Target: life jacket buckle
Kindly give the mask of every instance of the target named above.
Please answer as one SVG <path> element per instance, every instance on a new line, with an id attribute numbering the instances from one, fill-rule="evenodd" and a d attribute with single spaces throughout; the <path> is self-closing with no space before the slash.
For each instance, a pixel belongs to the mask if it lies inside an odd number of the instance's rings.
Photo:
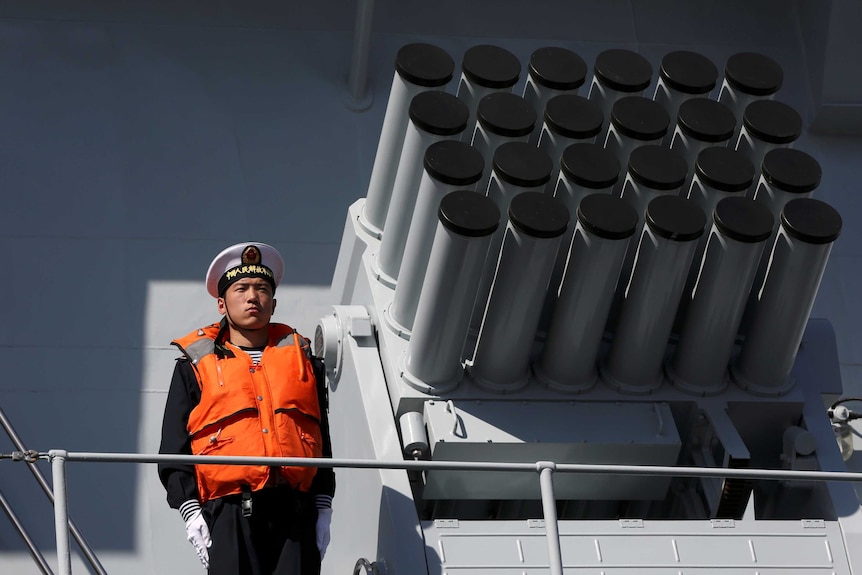
<path id="1" fill-rule="evenodd" d="M 241 498 L 241 504 L 242 516 L 246 518 L 251 517 L 253 508 L 253 504 L 252 497 L 250 489 L 246 486 L 244 486 L 242 491 Z"/>

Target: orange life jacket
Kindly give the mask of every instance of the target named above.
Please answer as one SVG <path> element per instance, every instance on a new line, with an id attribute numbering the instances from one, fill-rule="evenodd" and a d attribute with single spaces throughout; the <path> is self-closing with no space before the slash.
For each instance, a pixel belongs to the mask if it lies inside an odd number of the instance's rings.
<path id="1" fill-rule="evenodd" d="M 212 324 L 171 342 L 189 357 L 201 389 L 201 402 L 191 411 L 187 425 L 193 455 L 298 457 L 322 457 L 321 417 L 316 382 L 308 352 L 307 341 L 287 325 L 270 323 L 268 343 L 264 350 L 259 364 L 255 366 L 247 354 L 228 342 L 224 342 L 226 353 L 220 358 L 215 349 L 215 341 L 219 331 L 219 324 Z M 201 502 L 241 492 L 244 488 L 256 491 L 266 486 L 275 468 L 279 475 L 272 478 L 279 483 L 288 483 L 297 490 L 308 491 L 317 468 L 289 466 L 280 467 L 204 464 L 195 466 L 197 483 Z"/>

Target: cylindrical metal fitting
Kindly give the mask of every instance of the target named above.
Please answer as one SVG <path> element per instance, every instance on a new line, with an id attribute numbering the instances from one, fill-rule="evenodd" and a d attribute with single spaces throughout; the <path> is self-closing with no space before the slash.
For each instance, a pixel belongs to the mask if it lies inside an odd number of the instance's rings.
<path id="1" fill-rule="evenodd" d="M 479 103 L 484 96 L 497 92 L 509 92 L 520 77 L 521 65 L 517 58 L 509 51 L 501 47 L 493 45 L 478 45 L 470 48 L 465 52 L 462 62 L 462 70 L 456 95 L 467 104 L 471 116 L 468 121 L 469 131 L 462 136 L 462 140 L 469 143 L 473 135 L 472 130 L 476 120 L 476 114 Z"/>
<path id="2" fill-rule="evenodd" d="M 810 198 L 820 182 L 822 172 L 818 161 L 804 152 L 788 148 L 777 148 L 767 152 L 762 163 L 763 168 L 753 199 L 766 207 L 774 215 L 773 239 L 780 226 L 781 212 L 788 201 L 798 198 Z M 744 334 L 748 332 L 756 305 L 757 293 L 753 291 L 749 296 L 747 308 L 740 326 L 740 333 Z M 770 254 L 768 250 L 763 253 L 758 265 L 754 282 L 756 286 L 762 285 L 769 263 Z"/>
<path id="3" fill-rule="evenodd" d="M 736 150 L 747 155 L 754 166 L 756 175 L 760 173 L 763 159 L 770 150 L 778 148 L 790 148 L 802 133 L 802 120 L 798 112 L 786 104 L 773 100 L 761 100 L 750 103 L 743 115 L 742 126 L 735 146 Z"/>
<path id="4" fill-rule="evenodd" d="M 707 216 L 711 218 L 718 203 L 725 198 L 744 197 L 752 184 L 754 176 L 754 169 L 750 161 L 745 155 L 725 147 L 707 147 L 699 153 L 695 162 L 693 179 L 687 193 L 687 198 L 698 204 Z M 683 294 L 691 294 L 697 279 L 699 268 L 709 235 L 705 234 L 699 239 L 693 258 L 695 265 L 691 266 Z M 672 333 L 678 334 L 682 328 L 682 321 L 686 313 L 690 298 L 682 297 Z"/>
<path id="5" fill-rule="evenodd" d="M 650 202 L 646 211 L 646 224 L 643 228 L 631 276 L 624 290 L 620 316 L 607 357 L 601 365 L 601 377 L 610 385 L 621 391 L 635 393 L 650 393 L 661 385 L 663 358 L 697 239 L 702 235 L 706 220 L 702 210 L 694 203 L 676 196 L 659 196 Z"/>
<path id="6" fill-rule="evenodd" d="M 673 356 L 666 368 L 669 379 L 679 388 L 698 395 L 708 395 L 720 392 L 727 384 L 726 374 L 738 328 L 749 292 L 753 284 L 756 267 L 767 241 L 771 235 L 774 218 L 765 207 L 750 199 L 738 196 L 725 198 L 719 201 L 712 216 L 713 222 L 693 291 L 684 293 L 683 299 L 689 299 L 678 343 Z"/>
<path id="7" fill-rule="evenodd" d="M 741 122 L 744 111 L 750 103 L 763 99 L 772 99 L 781 87 L 783 82 L 783 72 L 779 64 L 769 57 L 762 54 L 749 52 L 741 52 L 733 55 L 727 60 L 724 71 L 724 77 L 718 98 L 718 101 L 726 105 L 734 114 L 738 122 Z"/>
<path id="8" fill-rule="evenodd" d="M 755 200 L 765 205 L 776 218 L 776 230 L 779 223 L 778 219 L 785 204 L 792 199 L 811 196 L 820 183 L 822 174 L 821 166 L 817 160 L 804 151 L 786 148 L 777 148 L 766 153 L 762 162 L 762 172 L 754 196 Z"/>
<path id="9" fill-rule="evenodd" d="M 653 99 L 664 107 L 672 121 L 676 118 L 680 105 L 688 99 L 699 97 L 707 97 L 716 85 L 718 74 L 718 70 L 711 60 L 696 52 L 681 50 L 670 52 L 664 56 L 661 63 L 657 84 Z M 666 136 L 663 143 L 669 143 L 670 138 Z"/>
<path id="10" fill-rule="evenodd" d="M 461 355 L 476 291 L 492 234 L 496 231 L 500 222 L 500 213 L 493 201 L 473 191 L 458 191 L 450 192 L 441 200 L 437 215 L 439 222 L 436 229 L 416 316 L 415 327 L 405 355 L 403 378 L 411 386 L 424 392 L 436 394 L 456 387 L 463 373 Z"/>
<path id="11" fill-rule="evenodd" d="M 653 144 L 639 147 L 632 151 L 627 163 L 627 171 L 622 186 L 621 197 L 630 203 L 636 210 L 643 225 L 646 208 L 653 199 L 660 195 L 678 195 L 687 175 L 688 167 L 684 159 L 677 153 L 661 146 Z"/>
<path id="12" fill-rule="evenodd" d="M 388 101 L 364 207 L 360 216 L 360 222 L 366 231 L 379 238 L 383 230 L 408 122 L 408 110 L 413 97 L 419 93 L 444 86 L 451 80 L 454 70 L 454 61 L 443 49 L 429 44 L 416 43 L 404 45 L 398 52 L 395 61 L 395 73 Z"/>
<path id="13" fill-rule="evenodd" d="M 412 328 L 420 293 L 424 281 L 436 223 L 437 206 L 446 193 L 459 189 L 471 189 L 481 176 L 484 166 L 484 161 L 479 153 L 469 145 L 459 141 L 445 140 L 433 144 L 425 151 L 424 164 L 425 170 L 420 184 L 415 206 L 404 246 L 404 257 L 392 302 L 384 315 L 387 324 L 404 337 L 408 336 Z"/>
<path id="14" fill-rule="evenodd" d="M 842 220 L 837 211 L 826 203 L 810 198 L 800 198 L 788 201 L 781 213 L 781 226 L 772 248 L 769 267 L 762 286 L 756 286 L 757 296 L 751 323 L 739 356 L 731 366 L 731 375 L 737 385 L 757 395 L 781 395 L 794 385 L 789 377 L 828 258 L 833 242 L 840 235 Z"/>
<path id="15" fill-rule="evenodd" d="M 485 311 L 474 358 L 468 369 L 473 380 L 484 389 L 506 393 L 518 389 L 527 384 L 529 377 L 529 361 L 539 316 L 561 236 L 569 223 L 569 214 L 563 204 L 546 194 L 538 192 L 524 192 L 512 199 L 508 211 L 509 218 L 490 296 Z"/>
<path id="16" fill-rule="evenodd" d="M 406 239 L 415 206 L 418 187 L 422 177 L 426 150 L 436 142 L 455 138 L 466 128 L 468 113 L 465 103 L 453 95 L 438 91 L 427 91 L 419 94 L 413 98 L 409 110 L 410 122 L 407 129 L 386 219 L 386 232 L 382 238 L 376 264 L 379 273 L 391 283 L 398 279 Z"/>
<path id="17" fill-rule="evenodd" d="M 492 176 L 487 189 L 487 196 L 494 201 L 501 213 L 507 213 L 512 200 L 521 193 L 530 192 L 546 193 L 546 187 L 549 180 L 552 164 L 547 154 L 525 142 L 508 142 L 499 146 L 494 154 Z M 488 259 L 485 264 L 481 280 L 476 294 L 475 305 L 470 323 L 470 331 L 466 356 L 471 357 L 472 346 L 475 344 L 493 279 L 503 239 L 505 228 L 501 227 L 494 235 L 491 241 Z"/>
<path id="18" fill-rule="evenodd" d="M 538 139 L 538 147 L 547 153 L 554 163 L 551 180 L 556 182 L 559 175 L 561 155 L 568 146 L 577 143 L 594 143 L 596 136 L 600 133 L 603 123 L 601 112 L 596 104 L 580 96 L 573 94 L 564 94 L 550 99 L 545 106 L 544 115 L 544 121 Z"/>
<path id="19" fill-rule="evenodd" d="M 594 65 L 594 73 L 588 97 L 592 101 L 596 102 L 601 107 L 603 118 L 609 118 L 614 104 L 620 98 L 630 96 L 641 96 L 652 80 L 652 66 L 644 57 L 634 52 L 623 49 L 610 49 L 602 52 L 596 58 Z M 606 125 L 598 140 L 603 142 L 608 129 Z"/>
<path id="20" fill-rule="evenodd" d="M 640 96 L 630 96 L 621 98 L 614 103 L 610 119 L 610 128 L 604 143 L 605 148 L 616 154 L 621 165 L 627 165 L 630 154 L 636 148 L 646 145 L 659 145 L 669 128 L 669 118 L 667 113 L 661 105 L 647 98 Z"/>
<path id="21" fill-rule="evenodd" d="M 592 143 L 576 143 L 567 147 L 562 154 L 560 174 L 556 181 L 554 196 L 565 204 L 570 214 L 577 214 L 580 202 L 588 195 L 598 193 L 610 194 L 619 177 L 620 167 L 615 155 L 598 144 Z M 558 253 L 538 328 L 538 336 L 540 340 L 545 338 L 550 324 L 555 302 L 562 278 L 574 232 L 574 225 L 569 227 L 561 239 L 561 247 Z"/>
<path id="22" fill-rule="evenodd" d="M 545 112 L 546 104 L 554 97 L 564 94 L 575 94 L 585 81 L 587 69 L 586 64 L 580 56 L 569 50 L 559 47 L 544 47 L 536 50 L 532 53 L 528 68 L 528 75 L 523 94 L 524 99 L 532 105 L 538 117 L 542 118 Z M 541 126 L 537 125 L 529 139 L 529 143 L 535 145 L 539 138 Z"/>
<path id="23" fill-rule="evenodd" d="M 539 363 L 534 366 L 534 375 L 539 382 L 560 391 L 575 393 L 589 389 L 596 380 L 596 362 L 605 324 L 629 239 L 636 230 L 638 218 L 634 209 L 621 199 L 606 193 L 588 195 L 581 200 L 577 209 L 577 221 L 563 280 L 553 310 L 550 328 Z M 566 254 L 560 249 L 564 262 Z"/>
<path id="24" fill-rule="evenodd" d="M 511 93 L 499 92 L 483 97 L 479 104 L 477 112 L 477 119 L 472 140 L 472 144 L 483 156 L 489 164 L 493 159 L 497 147 L 508 142 L 526 142 L 536 123 L 536 116 L 532 106 L 521 97 Z M 490 170 L 477 185 L 477 189 L 482 193 L 486 190 L 491 174 Z"/>
<path id="25" fill-rule="evenodd" d="M 686 101 L 680 106 L 676 119 L 676 124 L 670 144 L 670 148 L 680 154 L 685 160 L 690 174 L 693 173 L 698 154 L 703 150 L 710 147 L 725 147 L 733 135 L 736 127 L 736 120 L 731 111 L 724 105 L 716 101 L 703 98 L 693 98 Z M 691 178 L 691 174 L 683 188 L 687 191 Z"/>
<path id="26" fill-rule="evenodd" d="M 751 186 L 754 180 L 754 168 L 747 156 L 728 148 L 716 147 L 711 147 L 703 150 L 698 154 L 694 167 L 694 173 L 691 186 L 687 189 L 687 197 L 698 204 L 703 210 L 705 214 L 712 214 L 718 202 L 729 195 L 743 195 Z"/>

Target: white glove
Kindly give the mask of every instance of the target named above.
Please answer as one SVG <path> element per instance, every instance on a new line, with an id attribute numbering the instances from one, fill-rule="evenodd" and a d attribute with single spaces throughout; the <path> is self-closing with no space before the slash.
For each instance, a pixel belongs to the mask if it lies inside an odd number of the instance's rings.
<path id="1" fill-rule="evenodd" d="M 318 516 L 316 526 L 316 543 L 322 560 L 330 542 L 330 529 L 332 514 L 332 508 L 327 507 L 323 508 L 317 508 Z"/>
<path id="2" fill-rule="evenodd" d="M 209 560 L 208 549 L 212 544 L 210 532 L 201 511 L 197 510 L 185 523 L 188 541 L 193 545 L 201 562 L 207 570 L 209 567 Z"/>

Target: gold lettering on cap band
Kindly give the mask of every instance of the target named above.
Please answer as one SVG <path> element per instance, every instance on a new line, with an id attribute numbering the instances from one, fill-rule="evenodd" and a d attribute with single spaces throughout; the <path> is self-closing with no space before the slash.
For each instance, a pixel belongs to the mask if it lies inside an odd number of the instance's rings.
<path id="1" fill-rule="evenodd" d="M 272 278 L 274 273 L 268 268 L 261 265 L 245 265 L 241 266 L 238 266 L 227 271 L 225 274 L 226 279 L 230 280 L 241 274 L 260 274 Z"/>

